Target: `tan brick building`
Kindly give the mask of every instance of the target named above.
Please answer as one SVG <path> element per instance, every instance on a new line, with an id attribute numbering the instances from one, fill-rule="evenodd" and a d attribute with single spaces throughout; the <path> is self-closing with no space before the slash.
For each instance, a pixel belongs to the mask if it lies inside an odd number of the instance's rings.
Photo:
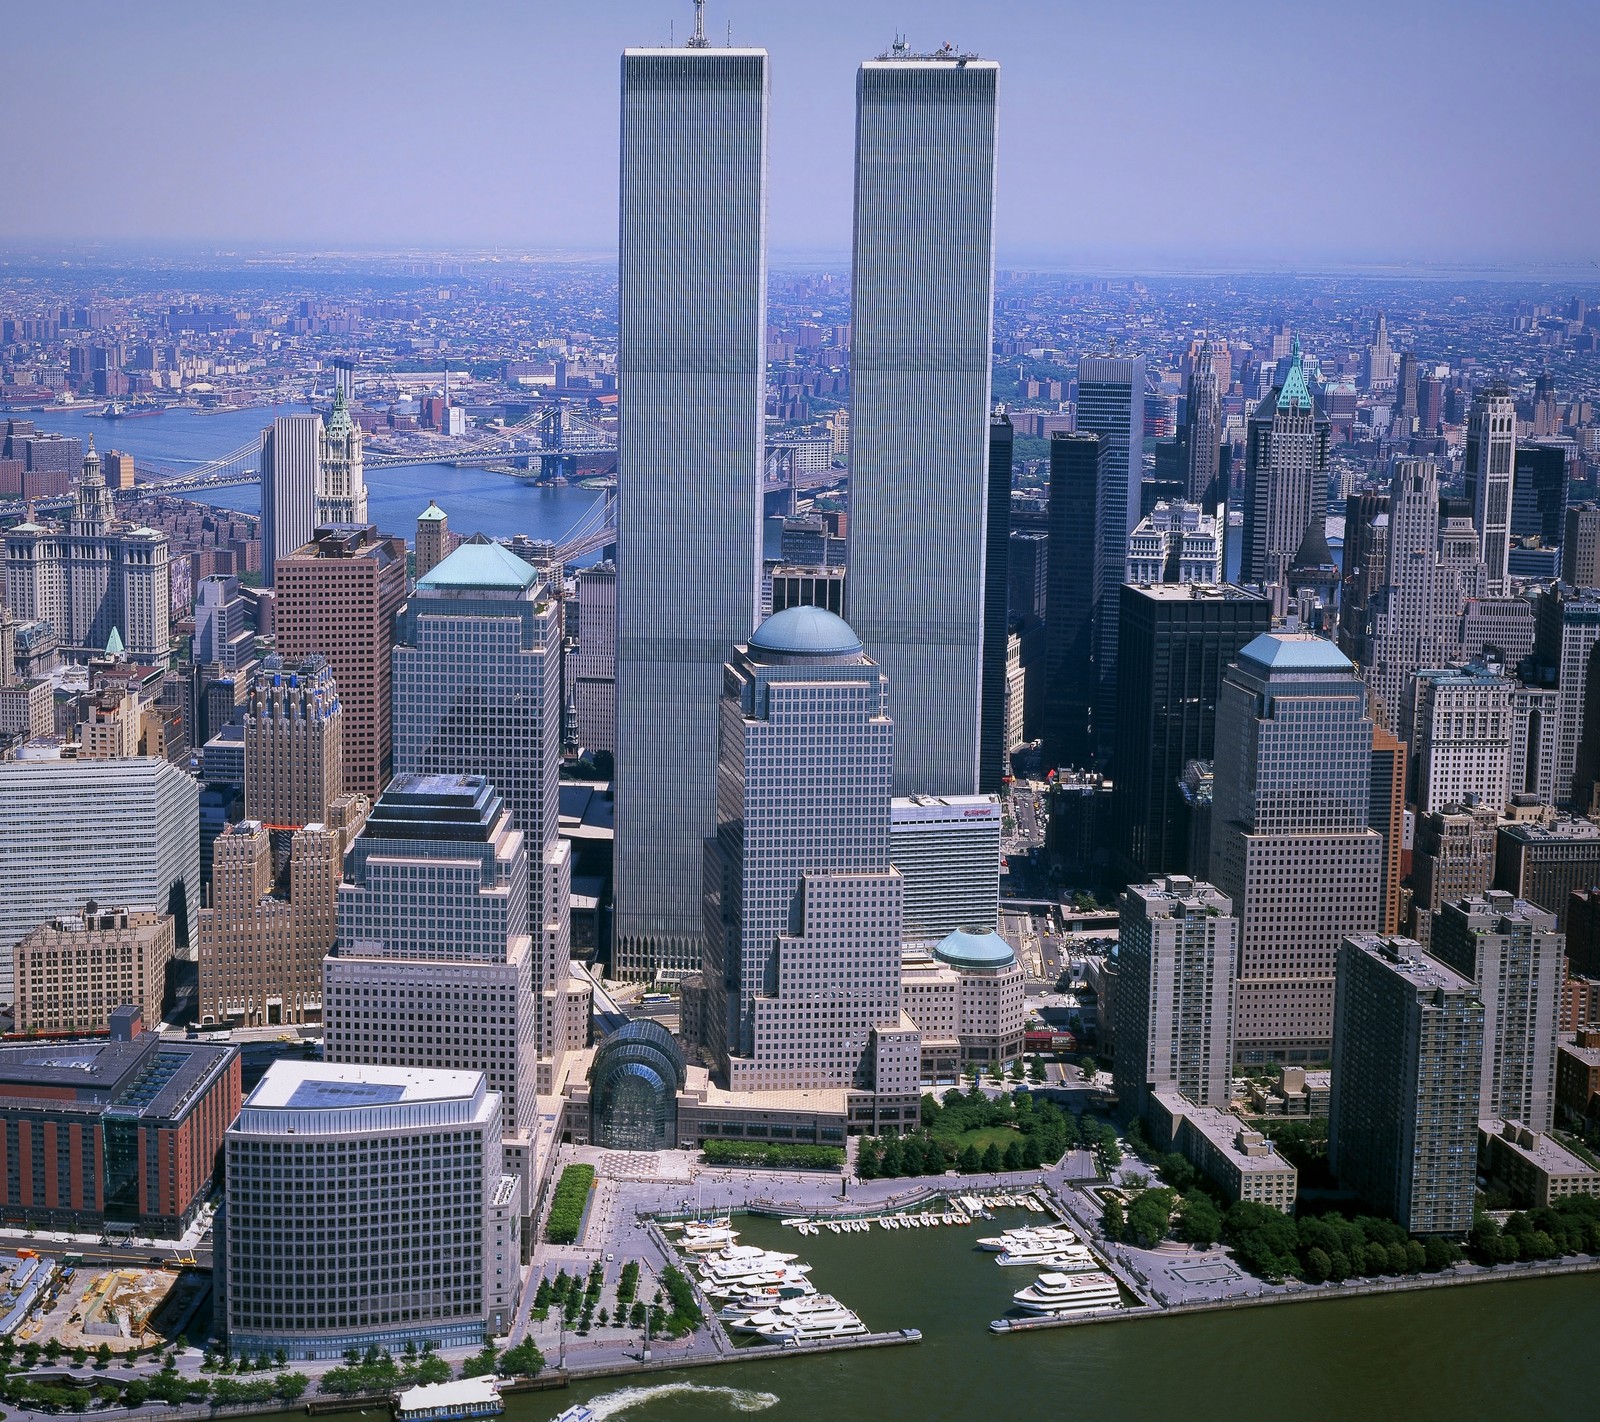
<path id="1" fill-rule="evenodd" d="M 175 925 L 171 914 L 98 908 L 91 903 L 82 913 L 53 919 L 26 936 L 16 947 L 16 1031 L 21 1032 L 100 1031 L 108 1027 L 111 1010 L 125 1004 L 139 1005 L 145 1022 L 160 1024 L 167 965 L 174 955 Z"/>

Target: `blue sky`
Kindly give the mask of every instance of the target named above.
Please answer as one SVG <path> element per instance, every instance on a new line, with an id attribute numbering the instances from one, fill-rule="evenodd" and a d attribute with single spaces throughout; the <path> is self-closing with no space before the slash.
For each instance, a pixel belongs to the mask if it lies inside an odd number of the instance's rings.
<path id="1" fill-rule="evenodd" d="M 1322 0 L 1318 3 L 1245 3 L 1241 0 L 897 0 L 709 0 L 708 32 L 769 49 L 773 59 L 769 238 L 776 255 L 849 251 L 854 66 L 904 30 L 918 49 L 950 41 L 1002 62 L 998 239 L 1001 261 L 1180 266 L 1410 262 L 1527 264 L 1600 261 L 1600 0 Z M 212 243 L 605 251 L 615 246 L 618 53 L 624 45 L 684 39 L 693 18 L 690 0 L 465 0 L 453 5 L 364 0 L 37 4 L 0 0 L 0 122 L 7 137 L 0 240 Z"/>

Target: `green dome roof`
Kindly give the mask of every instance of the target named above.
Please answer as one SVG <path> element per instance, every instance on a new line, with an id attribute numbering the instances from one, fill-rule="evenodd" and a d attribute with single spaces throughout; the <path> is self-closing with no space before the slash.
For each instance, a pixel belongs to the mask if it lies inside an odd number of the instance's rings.
<path id="1" fill-rule="evenodd" d="M 933 951 L 937 958 L 957 968 L 982 969 L 994 970 L 1012 966 L 1016 961 L 1015 952 L 1009 943 L 996 932 L 958 929 L 940 942 Z"/>
<path id="2" fill-rule="evenodd" d="M 844 620 L 823 608 L 811 606 L 796 606 L 784 610 L 766 619 L 751 637 L 748 645 L 753 650 L 781 656 L 841 657 L 860 654 L 864 650 L 861 641 Z"/>

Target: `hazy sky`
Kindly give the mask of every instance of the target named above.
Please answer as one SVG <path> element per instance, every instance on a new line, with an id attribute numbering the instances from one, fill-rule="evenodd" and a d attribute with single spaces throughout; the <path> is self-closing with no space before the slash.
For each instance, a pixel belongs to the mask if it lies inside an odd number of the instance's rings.
<path id="1" fill-rule="evenodd" d="M 1208 266 L 1404 261 L 1526 263 L 1600 260 L 1600 0 L 792 0 L 709 0 L 708 33 L 772 53 L 770 239 L 775 255 L 849 251 L 854 67 L 905 30 L 917 49 L 951 41 L 1001 61 L 1000 260 Z M 618 56 L 622 46 L 687 37 L 691 0 L 459 0 L 453 4 L 363 0 L 161 0 L 157 2 L 0 0 L 0 130 L 5 134 L 0 241 L 24 239 L 608 250 L 616 244 Z"/>

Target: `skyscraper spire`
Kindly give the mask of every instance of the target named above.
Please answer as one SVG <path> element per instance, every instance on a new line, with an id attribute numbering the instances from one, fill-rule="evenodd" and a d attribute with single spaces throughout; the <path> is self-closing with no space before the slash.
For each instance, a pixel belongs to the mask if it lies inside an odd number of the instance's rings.
<path id="1" fill-rule="evenodd" d="M 687 42 L 687 46 L 693 48 L 705 48 L 710 46 L 704 31 L 704 8 L 705 0 L 695 0 L 695 24 L 693 34 Z"/>

